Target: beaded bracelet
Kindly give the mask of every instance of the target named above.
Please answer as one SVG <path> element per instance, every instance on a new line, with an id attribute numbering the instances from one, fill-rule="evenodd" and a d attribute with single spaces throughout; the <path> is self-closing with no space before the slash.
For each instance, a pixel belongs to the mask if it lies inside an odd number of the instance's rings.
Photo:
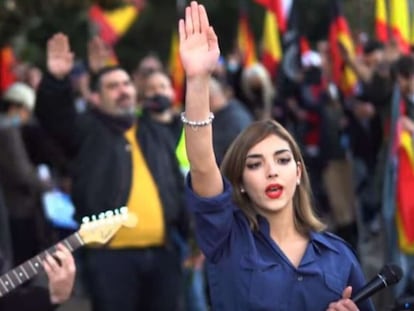
<path id="1" fill-rule="evenodd" d="M 207 126 L 211 124 L 214 118 L 214 114 L 210 112 L 209 116 L 207 120 L 199 121 L 192 121 L 187 119 L 185 115 L 185 112 L 182 112 L 181 115 L 181 120 L 183 124 L 190 126 L 193 130 L 197 130 L 199 127 L 203 127 Z"/>

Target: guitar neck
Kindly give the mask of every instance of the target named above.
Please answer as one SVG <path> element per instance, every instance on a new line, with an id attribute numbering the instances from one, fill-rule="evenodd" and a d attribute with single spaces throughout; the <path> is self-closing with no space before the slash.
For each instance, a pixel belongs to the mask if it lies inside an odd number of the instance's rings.
<path id="1" fill-rule="evenodd" d="M 39 272 L 43 270 L 43 261 L 47 255 L 51 255 L 55 252 L 57 244 L 44 251 L 1 276 L 0 277 L 0 297 L 1 297 L 9 293 L 19 286 L 36 276 Z M 71 235 L 58 243 L 62 244 L 68 248 L 68 250 L 72 252 L 81 246 L 85 244 L 80 236 L 78 232 Z"/>

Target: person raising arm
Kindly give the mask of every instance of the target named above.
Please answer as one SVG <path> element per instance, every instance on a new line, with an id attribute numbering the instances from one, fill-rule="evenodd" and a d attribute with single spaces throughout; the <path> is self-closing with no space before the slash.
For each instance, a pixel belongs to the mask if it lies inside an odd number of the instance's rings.
<path id="1" fill-rule="evenodd" d="M 209 109 L 209 79 L 219 56 L 218 38 L 210 24 L 204 7 L 194 1 L 186 8 L 185 18 L 179 21 L 180 53 L 187 79 L 186 86 L 186 105 L 182 117 L 185 128 L 187 154 L 190 164 L 190 171 L 186 185 L 187 204 L 194 214 L 197 241 L 205 256 L 212 310 L 239 311 L 265 310 L 338 311 L 374 311 L 370 300 L 362 301 L 357 307 L 350 298 L 353 290 L 358 291 L 365 283 L 362 271 L 354 253 L 344 241 L 332 234 L 324 231 L 325 227 L 312 208 L 309 179 L 299 147 L 289 132 L 273 119 L 254 122 L 237 137 L 228 150 L 219 169 L 214 158 L 211 124 L 214 118 Z"/>
<path id="2" fill-rule="evenodd" d="M 212 72 L 217 64 L 220 51 L 219 52 L 218 40 L 213 28 L 209 24 L 208 18 L 204 6 L 199 5 L 195 2 L 191 2 L 191 6 L 188 6 L 185 11 L 185 21 L 180 19 L 179 24 L 180 50 L 181 57 L 186 73 L 186 81 L 187 87 L 185 111 L 182 116 L 185 127 L 186 144 L 192 147 L 187 149 L 187 155 L 192 167 L 190 171 L 192 180 L 192 185 L 195 192 L 201 196 L 213 196 L 222 192 L 223 188 L 222 180 L 219 171 L 214 154 L 212 138 L 212 129 L 211 125 L 213 116 L 210 111 L 209 104 L 209 80 Z"/>

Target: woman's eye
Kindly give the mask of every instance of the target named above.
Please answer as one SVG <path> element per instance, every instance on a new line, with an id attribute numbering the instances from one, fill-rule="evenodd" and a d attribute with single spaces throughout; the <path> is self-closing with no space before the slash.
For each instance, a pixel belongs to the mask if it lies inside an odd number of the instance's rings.
<path id="1" fill-rule="evenodd" d="M 256 162 L 254 163 L 250 163 L 246 164 L 247 168 L 250 169 L 255 169 L 259 167 L 260 166 L 260 162 Z"/>
<path id="2" fill-rule="evenodd" d="M 279 160 L 278 158 L 278 163 L 284 165 L 288 164 L 291 160 L 291 158 L 280 158 Z"/>

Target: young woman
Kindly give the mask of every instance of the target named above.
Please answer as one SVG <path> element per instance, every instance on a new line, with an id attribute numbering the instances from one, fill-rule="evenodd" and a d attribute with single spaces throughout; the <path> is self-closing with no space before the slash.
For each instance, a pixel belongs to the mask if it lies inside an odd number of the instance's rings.
<path id="1" fill-rule="evenodd" d="M 181 56 L 187 79 L 186 108 L 181 117 L 185 127 L 187 153 L 191 166 L 187 189 L 187 200 L 195 216 L 199 246 L 207 257 L 207 269 L 213 310 L 252 310 L 335 311 L 374 310 L 370 302 L 366 300 L 357 307 L 350 298 L 352 290 L 357 291 L 365 282 L 359 264 L 352 251 L 338 238 L 322 231 L 324 227 L 314 214 L 310 201 L 310 186 L 303 160 L 297 145 L 291 136 L 284 128 L 274 121 L 262 121 L 254 123 L 235 140 L 224 158 L 221 173 L 216 164 L 212 144 L 212 131 L 211 127 L 214 117 L 209 110 L 209 99 L 208 82 L 219 56 L 218 40 L 210 24 L 204 7 L 193 1 L 185 10 L 185 19 L 179 21 L 180 45 Z"/>

